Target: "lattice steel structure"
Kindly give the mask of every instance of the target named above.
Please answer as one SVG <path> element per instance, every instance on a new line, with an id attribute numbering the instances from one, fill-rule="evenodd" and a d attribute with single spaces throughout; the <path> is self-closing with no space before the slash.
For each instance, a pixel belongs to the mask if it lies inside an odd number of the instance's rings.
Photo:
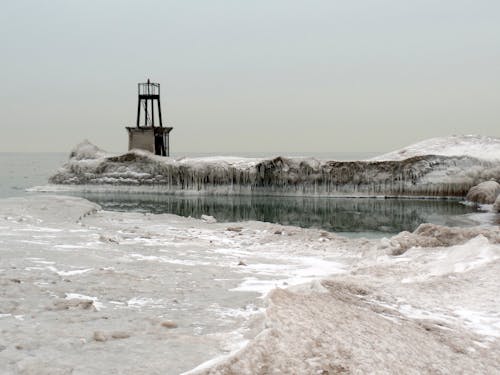
<path id="1" fill-rule="evenodd" d="M 160 84 L 151 82 L 148 78 L 147 83 L 138 83 L 138 101 L 136 127 L 126 127 L 129 135 L 129 150 L 134 149 L 143 149 L 162 156 L 169 156 L 170 152 L 169 141 L 169 134 L 173 127 L 163 127 L 160 99 Z"/>

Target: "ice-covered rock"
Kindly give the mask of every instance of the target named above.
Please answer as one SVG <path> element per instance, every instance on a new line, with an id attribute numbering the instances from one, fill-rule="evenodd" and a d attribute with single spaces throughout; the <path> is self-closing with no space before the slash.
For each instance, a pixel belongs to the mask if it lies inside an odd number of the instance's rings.
<path id="1" fill-rule="evenodd" d="M 486 181 L 472 187 L 467 194 L 466 199 L 467 201 L 480 204 L 493 204 L 498 196 L 500 195 L 500 184 L 495 181 Z"/>
<path id="2" fill-rule="evenodd" d="M 292 158 L 280 157 L 263 159 L 226 157 L 198 158 L 162 158 L 145 151 L 134 150 L 118 156 L 104 155 L 87 144 L 77 149 L 84 149 L 75 154 L 50 180 L 51 184 L 86 185 L 86 189 L 109 187 L 120 190 L 121 185 L 125 190 L 146 191 L 151 190 L 172 193 L 244 194 L 328 196 L 342 195 L 359 196 L 465 196 L 471 187 L 485 180 L 500 179 L 500 166 L 498 162 L 466 155 L 450 156 L 423 154 L 404 159 L 380 161 L 324 161 L 311 158 Z M 500 143 L 492 141 L 484 147 L 497 147 L 500 151 Z"/>
<path id="3" fill-rule="evenodd" d="M 201 220 L 207 223 L 212 224 L 217 222 L 216 218 L 212 216 L 208 215 L 201 215 Z"/>
<path id="4" fill-rule="evenodd" d="M 458 245 L 463 244 L 472 239 L 478 236 L 482 236 L 488 239 L 491 243 L 500 244 L 500 231 L 494 227 L 473 227 L 469 228 L 451 227 L 426 223 L 421 225 L 412 233 L 405 231 L 398 234 L 390 239 L 389 249 L 392 255 L 400 255 L 404 253 L 409 249 L 413 247 L 440 247 Z"/>
<path id="5" fill-rule="evenodd" d="M 101 149 L 87 140 L 84 140 L 73 149 L 70 154 L 70 159 L 80 160 L 91 159 L 96 159 L 109 155 L 105 151 Z"/>
<path id="6" fill-rule="evenodd" d="M 438 137 L 425 140 L 395 151 L 372 158 L 371 160 L 376 160 L 380 161 L 387 160 L 401 160 L 417 156 L 426 155 L 451 156 L 469 156 L 475 158 L 487 160 L 500 160 L 500 138 L 476 135 L 455 135 L 446 137 Z"/>
<path id="7" fill-rule="evenodd" d="M 500 212 L 500 195 L 498 196 L 497 197 L 493 206 L 494 211 L 499 212 Z"/>

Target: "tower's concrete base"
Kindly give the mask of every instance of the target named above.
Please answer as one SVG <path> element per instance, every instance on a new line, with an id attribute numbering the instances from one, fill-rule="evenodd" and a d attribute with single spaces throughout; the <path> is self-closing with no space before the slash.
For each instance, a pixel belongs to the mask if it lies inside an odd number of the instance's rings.
<path id="1" fill-rule="evenodd" d="M 173 127 L 126 127 L 129 137 L 128 149 L 139 149 L 146 150 L 157 155 L 165 156 L 169 156 L 170 152 L 169 145 L 169 134 Z"/>

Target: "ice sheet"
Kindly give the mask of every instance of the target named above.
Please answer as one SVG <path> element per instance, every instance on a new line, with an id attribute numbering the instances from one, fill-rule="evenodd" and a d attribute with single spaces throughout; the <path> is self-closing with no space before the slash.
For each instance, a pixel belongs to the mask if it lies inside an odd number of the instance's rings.
<path id="1" fill-rule="evenodd" d="M 499 274 L 500 270 L 500 231 L 498 227 L 450 228 L 434 225 L 423 226 L 415 233 L 381 240 L 349 239 L 320 231 L 258 222 L 238 223 L 239 229 L 229 223 L 207 223 L 197 219 L 174 216 L 99 211 L 92 203 L 76 198 L 40 196 L 0 201 L 0 285 L 0 326 L 8 373 L 15 373 L 29 360 L 40 371 L 57 373 L 70 371 L 86 374 L 119 371 L 132 371 L 137 374 L 166 373 L 179 374 L 212 359 L 193 373 L 254 373 L 263 368 L 273 372 L 313 373 L 345 369 L 361 372 L 390 370 L 401 374 L 409 365 L 423 373 L 431 366 L 453 372 L 495 373 L 498 368 L 500 320 Z M 393 255 L 404 237 L 409 247 L 402 256 Z"/>

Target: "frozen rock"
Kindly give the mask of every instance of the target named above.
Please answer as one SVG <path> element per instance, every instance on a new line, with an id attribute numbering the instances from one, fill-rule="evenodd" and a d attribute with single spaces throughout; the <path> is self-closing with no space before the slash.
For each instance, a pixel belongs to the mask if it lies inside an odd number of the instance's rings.
<path id="1" fill-rule="evenodd" d="M 239 226 L 232 226 L 234 227 L 230 227 L 226 228 L 227 231 L 234 232 L 241 232 L 243 229 L 243 227 Z"/>
<path id="2" fill-rule="evenodd" d="M 79 309 L 97 311 L 94 305 L 94 301 L 87 299 L 81 299 L 76 298 L 72 299 L 58 299 L 53 302 L 54 308 L 56 310 L 60 310 Z"/>
<path id="3" fill-rule="evenodd" d="M 494 211 L 499 212 L 500 212 L 500 195 L 498 196 L 497 197 L 493 206 Z"/>
<path id="4" fill-rule="evenodd" d="M 70 155 L 70 159 L 81 160 L 93 159 L 97 159 L 109 155 L 105 151 L 96 146 L 87 140 L 85 140 L 79 144 L 71 151 Z"/>
<path id="5" fill-rule="evenodd" d="M 486 181 L 472 187 L 467 194 L 466 199 L 467 201 L 480 204 L 493 204 L 498 196 L 500 195 L 500 184 L 495 181 Z"/>
<path id="6" fill-rule="evenodd" d="M 473 227 L 469 228 L 449 227 L 432 224 L 421 224 L 413 233 L 407 232 L 402 232 L 391 238 L 389 247 L 391 255 L 400 255 L 404 253 L 409 249 L 413 247 L 441 247 L 462 244 L 480 235 L 484 236 L 492 243 L 500 243 L 500 232 L 497 228 L 487 227 Z"/>
<path id="7" fill-rule="evenodd" d="M 161 326 L 169 329 L 173 329 L 178 327 L 178 326 L 175 322 L 168 320 L 167 321 L 163 321 L 161 324 Z"/>
<path id="8" fill-rule="evenodd" d="M 207 223 L 212 224 L 217 222 L 217 219 L 216 221 L 215 217 L 208 215 L 201 215 L 201 220 Z"/>
<path id="9" fill-rule="evenodd" d="M 94 342 L 95 341 L 99 342 L 103 342 L 107 341 L 107 337 L 105 333 L 101 331 L 95 331 L 93 335 Z"/>
<path id="10" fill-rule="evenodd" d="M 122 331 L 114 331 L 116 332 L 112 332 L 110 336 L 114 339 L 125 339 L 130 337 L 130 334 L 126 332 Z"/>

